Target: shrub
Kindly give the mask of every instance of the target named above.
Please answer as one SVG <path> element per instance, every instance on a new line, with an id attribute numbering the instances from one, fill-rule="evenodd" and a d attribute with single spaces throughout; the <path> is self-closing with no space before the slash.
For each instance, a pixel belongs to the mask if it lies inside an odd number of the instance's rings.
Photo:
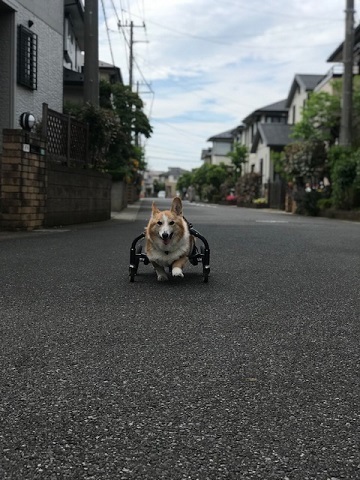
<path id="1" fill-rule="evenodd" d="M 238 198 L 238 204 L 251 204 L 254 199 L 260 197 L 261 183 L 262 178 L 260 174 L 253 172 L 252 173 L 248 173 L 241 177 L 239 179 L 236 185 L 236 194 Z"/>
<path id="2" fill-rule="evenodd" d="M 329 154 L 331 165 L 332 193 L 333 203 L 335 207 L 345 209 L 351 209 L 356 203 L 356 194 L 358 179 L 358 171 L 360 163 L 360 157 L 359 150 L 355 151 L 351 151 L 351 149 L 337 146 L 330 150 Z"/>
<path id="3" fill-rule="evenodd" d="M 296 213 L 301 215 L 316 216 L 318 215 L 320 209 L 318 203 L 321 197 L 321 193 L 316 190 L 311 190 L 310 192 L 306 192 L 304 188 L 295 192 L 294 197 L 296 204 Z"/>
<path id="4" fill-rule="evenodd" d="M 267 204 L 267 200 L 268 199 L 260 197 L 262 198 L 259 198 L 253 199 L 253 203 L 259 205 L 263 205 Z"/>
<path id="5" fill-rule="evenodd" d="M 333 202 L 331 198 L 320 198 L 317 203 L 318 208 L 321 210 L 325 210 L 330 208 L 333 206 Z"/>

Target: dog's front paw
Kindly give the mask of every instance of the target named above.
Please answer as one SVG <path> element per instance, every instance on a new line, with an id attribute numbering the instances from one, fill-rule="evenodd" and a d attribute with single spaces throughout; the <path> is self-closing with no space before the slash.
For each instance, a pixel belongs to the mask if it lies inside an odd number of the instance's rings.
<path id="1" fill-rule="evenodd" d="M 168 281 L 168 277 L 166 273 L 165 272 L 163 273 L 158 273 L 157 276 L 157 280 L 161 282 Z"/>
<path id="2" fill-rule="evenodd" d="M 177 267 L 174 267 L 172 270 L 172 276 L 175 277 L 184 277 L 184 275 L 181 268 Z"/>

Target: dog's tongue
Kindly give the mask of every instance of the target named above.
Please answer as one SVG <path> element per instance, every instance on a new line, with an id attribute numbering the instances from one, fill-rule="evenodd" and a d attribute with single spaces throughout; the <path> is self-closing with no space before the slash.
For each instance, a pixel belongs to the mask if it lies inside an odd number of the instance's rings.
<path id="1" fill-rule="evenodd" d="M 164 246 L 165 245 L 167 245 L 169 243 L 170 239 L 163 239 Z"/>

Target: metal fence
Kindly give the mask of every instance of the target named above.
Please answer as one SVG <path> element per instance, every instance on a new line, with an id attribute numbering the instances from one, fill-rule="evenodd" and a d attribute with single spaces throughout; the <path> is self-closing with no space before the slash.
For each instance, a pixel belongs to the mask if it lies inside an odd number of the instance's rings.
<path id="1" fill-rule="evenodd" d="M 42 133 L 47 139 L 47 155 L 49 160 L 69 166 L 85 166 L 89 164 L 88 146 L 89 134 L 88 125 L 72 118 L 68 115 L 57 112 L 48 108 L 47 104 L 43 102 L 42 121 Z"/>

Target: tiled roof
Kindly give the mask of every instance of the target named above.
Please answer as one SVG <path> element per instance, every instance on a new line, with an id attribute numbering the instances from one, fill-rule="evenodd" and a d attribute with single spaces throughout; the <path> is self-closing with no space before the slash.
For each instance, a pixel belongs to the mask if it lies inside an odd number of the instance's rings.
<path id="1" fill-rule="evenodd" d="M 269 123 L 267 124 L 258 124 L 258 130 L 255 136 L 251 150 L 251 153 L 255 153 L 259 144 L 260 140 L 266 145 L 270 147 L 282 147 L 287 145 L 294 140 L 290 137 L 291 133 L 292 126 L 287 124 L 277 123 Z"/>
<path id="2" fill-rule="evenodd" d="M 292 83 L 288 96 L 286 103 L 286 107 L 289 108 L 293 99 L 298 86 L 302 86 L 305 91 L 313 91 L 315 88 L 324 77 L 324 74 L 296 74 Z"/>
<path id="3" fill-rule="evenodd" d="M 208 139 L 207 141 L 223 140 L 227 140 L 232 141 L 234 137 L 234 133 L 233 135 L 234 129 L 232 129 L 227 131 L 226 131 L 213 136 Z"/>
<path id="4" fill-rule="evenodd" d="M 327 62 L 342 62 L 343 60 L 343 54 L 344 42 L 342 42 L 329 57 L 328 56 Z M 356 28 L 354 32 L 354 47 L 356 48 L 358 43 L 360 42 L 360 23 Z"/>
<path id="5" fill-rule="evenodd" d="M 251 123 L 255 117 L 262 114 L 263 113 L 286 113 L 287 111 L 286 103 L 287 99 L 282 100 L 274 103 L 255 110 L 250 114 L 243 120 L 243 123 Z"/>

